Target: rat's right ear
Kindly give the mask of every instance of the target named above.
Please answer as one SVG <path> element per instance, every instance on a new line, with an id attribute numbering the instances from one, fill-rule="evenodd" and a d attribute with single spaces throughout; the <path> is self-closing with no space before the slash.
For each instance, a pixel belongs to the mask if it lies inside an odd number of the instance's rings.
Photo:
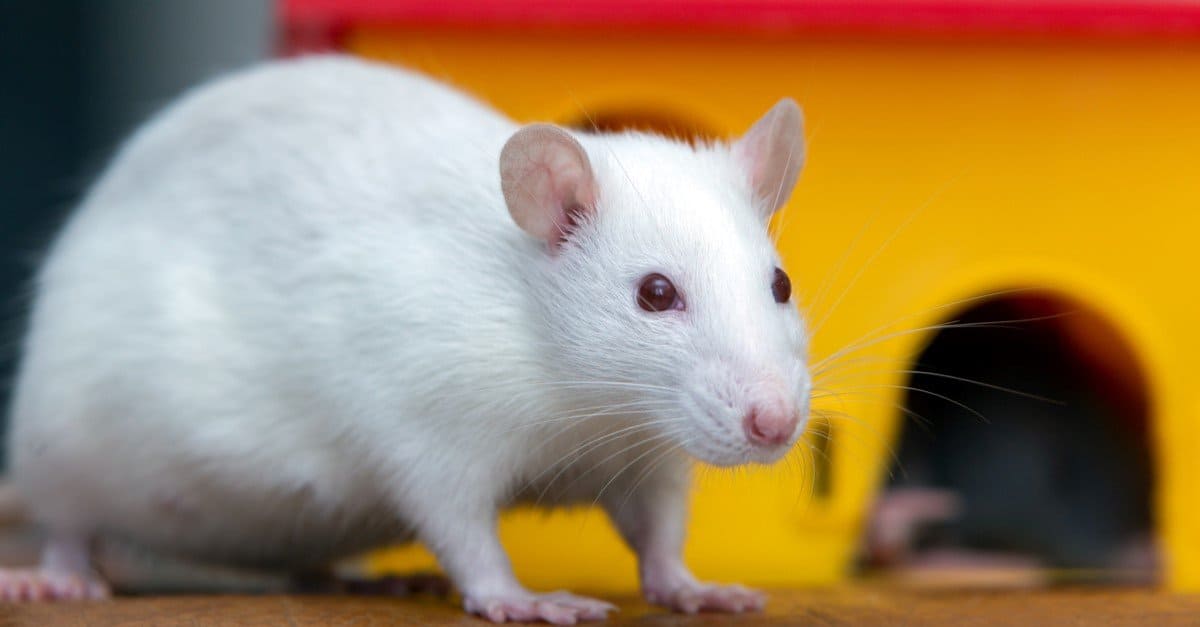
<path id="1" fill-rule="evenodd" d="M 582 146 L 563 129 L 549 124 L 533 124 L 519 129 L 505 144 L 500 155 L 500 172 L 503 195 L 512 218 L 523 230 L 545 241 L 551 250 L 557 250 L 580 216 L 593 210 L 596 199 L 596 186 L 590 162 Z"/>

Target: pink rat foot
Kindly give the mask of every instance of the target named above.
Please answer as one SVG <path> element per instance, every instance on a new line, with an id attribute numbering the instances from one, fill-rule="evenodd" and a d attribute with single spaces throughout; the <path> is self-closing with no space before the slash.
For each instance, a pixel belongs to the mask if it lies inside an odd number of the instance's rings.
<path id="1" fill-rule="evenodd" d="M 572 625 L 580 622 L 604 620 L 609 612 L 617 609 L 614 605 L 601 601 L 559 592 L 538 595 L 523 592 L 514 594 L 477 597 L 473 596 L 465 596 L 464 605 L 466 610 L 496 623 L 511 622 L 545 622 L 560 625 Z"/>
<path id="2" fill-rule="evenodd" d="M 737 585 L 723 585 L 689 582 L 670 588 L 647 587 L 644 591 L 645 598 L 651 603 L 684 613 L 691 614 L 703 611 L 738 613 L 760 611 L 765 605 L 766 597 L 763 593 Z"/>
<path id="3" fill-rule="evenodd" d="M 111 596 L 108 586 L 100 580 L 75 574 L 59 573 L 36 569 L 0 569 L 0 601 L 62 601 L 103 599 Z"/>

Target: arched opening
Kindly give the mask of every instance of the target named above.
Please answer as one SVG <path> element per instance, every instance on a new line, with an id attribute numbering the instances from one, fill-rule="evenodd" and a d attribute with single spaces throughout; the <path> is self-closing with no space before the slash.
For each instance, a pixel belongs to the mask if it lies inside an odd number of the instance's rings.
<path id="1" fill-rule="evenodd" d="M 893 472 L 875 507 L 868 527 L 865 557 L 869 567 L 902 580 L 927 584 L 1032 585 L 1102 583 L 1152 583 L 1158 574 L 1151 508 L 1153 479 L 1146 386 L 1135 355 L 1112 324 L 1082 304 L 1054 294 L 1023 292 L 989 300 L 956 316 L 957 324 L 939 332 L 914 362 L 905 405 L 909 413 L 896 446 Z"/>

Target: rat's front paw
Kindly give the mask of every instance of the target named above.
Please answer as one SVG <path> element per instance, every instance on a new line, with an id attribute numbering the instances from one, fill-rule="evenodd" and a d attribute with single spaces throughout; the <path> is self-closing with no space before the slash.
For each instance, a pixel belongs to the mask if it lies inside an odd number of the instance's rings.
<path id="1" fill-rule="evenodd" d="M 0 568 L 0 601 L 59 601 L 92 600 L 108 598 L 111 594 L 108 585 L 94 576 L 69 573 L 51 572 L 39 569 L 10 569 Z"/>
<path id="2" fill-rule="evenodd" d="M 534 622 L 541 621 L 562 625 L 571 625 L 583 621 L 605 620 L 608 612 L 616 610 L 615 606 L 609 603 L 561 592 L 537 595 L 525 592 L 479 596 L 467 595 L 464 600 L 465 610 L 497 623 L 510 622 Z"/>
<path id="3" fill-rule="evenodd" d="M 737 585 L 723 585 L 689 582 L 670 587 L 647 586 L 644 592 L 645 598 L 651 603 L 684 613 L 692 614 L 702 611 L 712 611 L 738 613 L 761 610 L 765 606 L 766 597 L 763 593 Z"/>

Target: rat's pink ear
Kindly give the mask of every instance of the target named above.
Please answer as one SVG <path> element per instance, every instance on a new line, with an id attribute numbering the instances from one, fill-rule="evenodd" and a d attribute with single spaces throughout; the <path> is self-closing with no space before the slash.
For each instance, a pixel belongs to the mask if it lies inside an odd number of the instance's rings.
<path id="1" fill-rule="evenodd" d="M 503 195 L 512 218 L 523 230 L 547 242 L 551 250 L 556 250 L 582 214 L 594 210 L 596 199 L 596 186 L 590 162 L 582 146 L 563 129 L 549 124 L 533 124 L 520 129 L 505 143 L 500 156 L 500 172 Z"/>
<path id="2" fill-rule="evenodd" d="M 803 120 L 801 110 L 795 101 L 785 97 L 777 103 L 740 138 L 733 145 L 734 154 L 748 171 L 754 194 L 767 212 L 766 217 L 778 210 L 789 199 L 804 161 Z"/>

